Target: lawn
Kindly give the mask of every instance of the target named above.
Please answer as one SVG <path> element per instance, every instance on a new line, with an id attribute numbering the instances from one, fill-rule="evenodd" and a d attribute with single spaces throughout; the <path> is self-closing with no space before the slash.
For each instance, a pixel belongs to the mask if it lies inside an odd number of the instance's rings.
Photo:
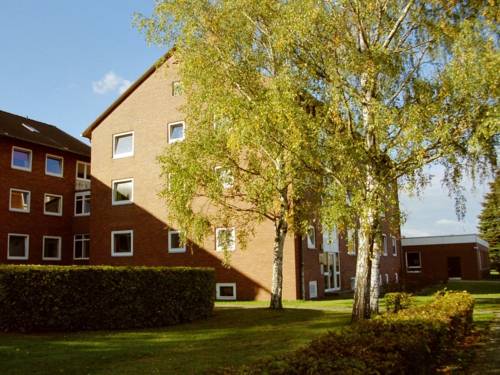
<path id="1" fill-rule="evenodd" d="M 326 331 L 338 329 L 349 323 L 352 300 L 347 299 L 320 301 L 301 301 L 285 302 L 286 309 L 281 312 L 268 311 L 266 302 L 233 302 L 217 303 L 213 317 L 207 320 L 162 329 L 112 332 L 87 332 L 83 333 L 23 335 L 19 334 L 0 334 L 0 375 L 27 374 L 190 374 L 220 366 L 248 363 L 263 357 L 286 352 L 306 344 Z M 490 282 L 453 282 L 448 285 L 448 289 L 470 290 L 476 298 L 475 320 L 484 327 L 493 317 L 493 313 L 500 310 L 500 281 Z M 425 295 L 415 297 L 419 304 L 429 300 L 429 295 L 435 290 L 429 289 Z"/>

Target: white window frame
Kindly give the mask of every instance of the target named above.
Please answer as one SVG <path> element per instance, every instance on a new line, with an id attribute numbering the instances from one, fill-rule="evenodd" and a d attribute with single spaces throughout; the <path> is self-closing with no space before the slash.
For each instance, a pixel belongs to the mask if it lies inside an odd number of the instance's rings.
<path id="1" fill-rule="evenodd" d="M 75 178 L 79 181 L 90 181 L 90 172 L 89 174 L 90 167 L 90 163 L 77 160 L 79 161 L 76 162 Z M 78 177 L 78 166 L 79 164 L 83 164 L 85 168 L 85 177 L 83 178 Z"/>
<path id="2" fill-rule="evenodd" d="M 168 252 L 171 253 L 185 253 L 186 251 L 186 245 L 183 246 L 178 248 L 173 248 L 172 245 L 172 235 L 175 234 L 179 234 L 179 236 L 181 232 L 178 230 L 168 230 Z"/>
<path id="3" fill-rule="evenodd" d="M 397 243 L 397 239 L 396 237 L 392 237 L 392 254 L 393 256 L 397 256 L 398 254 Z"/>
<path id="4" fill-rule="evenodd" d="M 386 285 L 388 285 L 390 281 L 389 278 L 389 274 L 387 273 L 385 273 L 385 279 Z"/>
<path id="5" fill-rule="evenodd" d="M 63 215 L 63 196 L 61 195 L 49 193 L 44 193 L 43 206 L 44 210 L 44 214 L 50 216 L 59 216 L 59 217 Z M 60 213 L 56 213 L 48 212 L 46 210 L 46 204 L 45 200 L 46 196 L 60 197 Z"/>
<path id="6" fill-rule="evenodd" d="M 64 158 L 60 156 L 46 153 L 45 162 L 45 174 L 50 176 L 59 177 L 64 177 Z M 52 173 L 47 170 L 48 164 L 48 160 L 49 158 L 53 159 L 57 159 L 61 161 L 61 174 L 53 173 Z"/>
<path id="7" fill-rule="evenodd" d="M 77 213 L 77 197 L 83 197 L 83 201 L 82 208 L 86 207 L 85 206 L 84 201 L 85 203 L 85 197 L 88 196 L 90 197 L 91 196 L 91 192 L 89 191 L 83 191 L 81 192 L 76 192 L 74 198 L 74 215 L 75 217 L 90 216 L 90 211 L 87 213 Z"/>
<path id="8" fill-rule="evenodd" d="M 111 193 L 112 191 L 112 205 L 114 206 L 132 204 L 134 201 L 134 178 L 124 178 L 126 179 L 112 180 L 111 186 L 112 185 Z M 117 201 L 115 199 L 115 184 L 117 183 L 121 183 L 123 182 L 130 182 L 132 183 L 131 196 L 129 200 Z"/>
<path id="9" fill-rule="evenodd" d="M 88 242 L 90 245 L 90 236 L 88 233 L 85 233 L 81 234 L 75 234 L 73 238 L 73 259 L 76 260 L 87 260 L 89 259 L 89 255 L 88 257 L 76 257 L 76 243 L 79 242 L 83 242 L 81 243 Z M 77 236 L 88 236 L 88 238 L 87 239 L 81 238 L 82 239 L 77 239 Z"/>
<path id="10" fill-rule="evenodd" d="M 10 188 L 9 193 L 9 211 L 13 212 L 24 213 L 30 213 L 31 205 L 31 191 L 15 188 Z M 27 210 L 12 208 L 12 192 L 15 191 L 23 193 L 28 193 L 28 199 L 27 206 L 28 206 Z"/>
<path id="11" fill-rule="evenodd" d="M 236 232 L 235 227 L 228 227 L 226 228 L 220 227 L 215 229 L 215 242 L 216 252 L 220 252 L 224 251 L 224 247 L 220 246 L 219 245 L 218 236 L 219 238 L 219 233 L 222 231 L 232 231 L 233 233 L 233 240 L 234 238 L 232 245 L 227 247 L 226 251 L 235 251 L 236 249 Z"/>
<path id="12" fill-rule="evenodd" d="M 399 276 L 397 272 L 395 272 L 395 283 L 398 284 L 399 282 Z"/>
<path id="13" fill-rule="evenodd" d="M 111 253 L 112 257 L 126 257 L 133 256 L 134 244 L 134 231 L 132 230 L 119 230 L 115 231 L 111 231 Z M 123 252 L 115 253 L 114 248 L 115 250 L 114 241 L 115 241 L 114 236 L 117 234 L 130 234 L 131 236 L 131 247 L 130 252 L 124 253 Z"/>
<path id="14" fill-rule="evenodd" d="M 8 233 L 7 238 L 7 259 L 10 260 L 28 260 L 29 258 L 29 235 L 27 234 L 13 233 Z M 22 236 L 26 238 L 25 245 L 25 256 L 11 256 L 10 253 L 10 237 L 12 236 Z"/>
<path id="15" fill-rule="evenodd" d="M 183 90 L 183 85 L 181 80 L 173 80 L 172 83 L 172 96 L 175 97 L 182 96 Z M 176 84 L 180 85 L 180 91 L 177 95 L 175 89 Z"/>
<path id="16" fill-rule="evenodd" d="M 307 248 L 311 250 L 315 250 L 316 248 L 316 231 L 315 227 L 311 225 L 312 226 L 309 226 L 306 234 Z M 310 230 L 312 229 L 313 238 L 311 238 L 309 230 Z"/>
<path id="17" fill-rule="evenodd" d="M 133 156 L 134 155 L 135 143 L 135 136 L 134 131 L 126 131 L 128 132 L 116 133 L 118 134 L 113 134 L 112 139 L 112 158 L 115 159 L 119 159 Z M 126 136 L 127 135 L 131 135 L 132 137 L 132 150 L 122 154 L 117 154 L 115 153 L 116 145 L 116 139 L 120 137 Z"/>
<path id="18" fill-rule="evenodd" d="M 386 234 L 382 234 L 382 240 L 383 254 L 384 256 L 388 256 L 388 241 L 387 236 Z"/>
<path id="19" fill-rule="evenodd" d="M 406 268 L 408 273 L 421 273 L 422 267 L 421 251 L 416 250 L 414 251 L 409 251 L 405 252 L 405 258 Z M 410 253 L 418 253 L 419 257 L 419 263 L 420 265 L 418 267 L 414 266 L 409 267 L 408 264 L 408 254 Z"/>
<path id="20" fill-rule="evenodd" d="M 18 170 L 31 172 L 32 171 L 33 157 L 33 152 L 31 149 L 15 146 L 12 147 L 11 156 L 11 168 L 14 169 Z M 30 156 L 30 160 L 29 167 L 25 168 L 14 165 L 14 152 L 15 150 L 24 151 L 24 152 L 28 152 Z"/>
<path id="21" fill-rule="evenodd" d="M 183 141 L 185 138 L 186 126 L 185 121 L 175 121 L 177 122 L 168 123 L 168 143 L 170 144 Z M 176 139 L 171 139 L 171 127 L 175 125 L 180 125 L 178 124 L 182 124 L 183 128 L 183 134 L 182 138 Z"/>
<path id="22" fill-rule="evenodd" d="M 42 243 L 42 260 L 51 261 L 60 261 L 62 257 L 61 251 L 62 245 L 62 237 L 58 236 L 43 236 Z M 58 241 L 58 253 L 57 257 L 49 257 L 45 256 L 45 245 L 46 239 L 57 239 Z"/>
<path id="23" fill-rule="evenodd" d="M 236 300 L 237 298 L 237 292 L 236 283 L 216 283 L 216 299 L 219 300 Z M 234 292 L 233 296 L 221 296 L 220 293 L 220 287 L 232 287 Z"/>
<path id="24" fill-rule="evenodd" d="M 308 286 L 309 299 L 317 299 L 318 297 L 318 285 L 317 280 L 310 280 Z M 314 291 L 314 293 L 311 292 Z"/>

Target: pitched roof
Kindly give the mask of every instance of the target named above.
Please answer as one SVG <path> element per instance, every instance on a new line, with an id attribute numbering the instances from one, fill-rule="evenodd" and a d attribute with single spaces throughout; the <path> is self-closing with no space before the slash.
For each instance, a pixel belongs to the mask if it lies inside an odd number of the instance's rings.
<path id="1" fill-rule="evenodd" d="M 0 110 L 0 136 L 8 137 L 61 150 L 66 151 L 85 156 L 90 157 L 90 147 L 87 145 L 61 130 L 55 126 L 30 119 Z"/>
<path id="2" fill-rule="evenodd" d="M 148 78 L 155 72 L 160 65 L 173 55 L 175 48 L 174 46 L 163 56 L 159 59 L 144 73 L 120 96 L 90 125 L 83 131 L 82 136 L 91 139 L 91 134 L 94 129 L 105 119 L 130 95 Z"/>

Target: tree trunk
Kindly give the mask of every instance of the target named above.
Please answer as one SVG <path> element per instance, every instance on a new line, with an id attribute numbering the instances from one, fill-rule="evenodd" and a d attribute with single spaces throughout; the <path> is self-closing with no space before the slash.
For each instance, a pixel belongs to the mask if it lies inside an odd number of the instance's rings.
<path id="1" fill-rule="evenodd" d="M 275 236 L 273 254 L 273 263 L 272 284 L 270 305 L 270 309 L 282 309 L 282 296 L 283 274 L 283 254 L 284 244 L 287 233 L 288 226 L 284 217 L 280 217 L 275 223 Z"/>
<path id="2" fill-rule="evenodd" d="M 370 308 L 371 314 L 379 314 L 379 306 L 380 284 L 380 257 L 381 257 L 379 249 L 375 246 L 373 253 L 371 269 L 371 278 L 370 301 Z"/>
<path id="3" fill-rule="evenodd" d="M 356 268 L 355 288 L 353 309 L 352 314 L 352 322 L 368 319 L 370 318 L 370 290 L 371 264 L 372 262 L 371 257 L 369 233 L 362 228 L 360 238 L 360 245 L 358 249 Z"/>

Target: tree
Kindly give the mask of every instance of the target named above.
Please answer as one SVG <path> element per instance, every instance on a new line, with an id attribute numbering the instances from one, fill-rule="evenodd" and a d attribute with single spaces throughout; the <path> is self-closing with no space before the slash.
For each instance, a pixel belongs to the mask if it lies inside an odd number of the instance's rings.
<path id="1" fill-rule="evenodd" d="M 378 267 L 381 245 L 381 225 L 385 220 L 394 226 L 399 225 L 396 194 L 388 194 L 388 189 L 399 184 L 400 189 L 416 192 L 425 187 L 429 177 L 424 174 L 424 167 L 436 163 L 444 165 L 447 171 L 444 181 L 456 199 L 458 216 L 463 215 L 464 203 L 460 185 L 462 179 L 467 173 L 473 177 L 488 174 L 495 165 L 498 125 L 498 86 L 497 71 L 499 64 L 496 18 L 498 14 L 494 4 L 487 1 L 399 0 L 379 1 L 318 1 L 310 0 L 296 5 L 295 43 L 289 47 L 295 51 L 295 60 L 303 81 L 311 83 L 309 90 L 321 105 L 316 105 L 316 116 L 323 125 L 322 157 L 309 166 L 332 178 L 323 195 L 322 217 L 333 222 L 359 223 L 360 244 L 358 252 L 353 320 L 369 318 L 371 297 L 373 310 L 378 307 Z M 370 298 L 371 278 L 375 283 Z M 345 205 L 347 192 L 350 202 Z"/>
<path id="2" fill-rule="evenodd" d="M 278 224 L 294 210 L 290 202 L 305 202 L 306 191 L 313 192 L 310 206 L 317 207 L 321 222 L 328 227 L 338 226 L 345 231 L 356 227 L 360 241 L 357 260 L 353 320 L 368 318 L 378 305 L 378 266 L 384 224 L 396 229 L 400 222 L 396 186 L 411 192 L 419 192 L 429 182 L 423 168 L 438 162 L 446 167 L 445 182 L 457 202 L 457 213 L 462 216 L 464 208 L 460 182 L 467 173 L 474 177 L 488 174 L 496 161 L 498 102 L 497 68 L 499 61 L 495 5 L 483 0 L 364 0 L 306 0 L 294 2 L 273 0 L 251 1 L 225 1 L 165 0 L 157 3 L 154 17 L 140 21 L 150 40 L 166 44 L 176 42 L 182 62 L 182 73 L 188 87 L 188 115 L 195 124 L 207 113 L 206 130 L 213 115 L 228 118 L 237 129 L 228 135 L 226 144 L 239 146 L 232 155 L 233 160 L 252 149 L 252 142 L 242 141 L 248 133 L 257 134 L 259 147 L 251 154 L 257 158 L 267 157 L 272 168 L 257 172 L 271 177 L 257 187 L 264 190 L 270 182 L 275 195 L 263 207 L 270 207 L 272 202 L 286 202 L 284 210 L 272 219 Z M 288 223 L 303 223 L 305 218 L 299 215 Z M 284 199 L 292 191 L 299 200 Z M 290 176 L 279 171 L 297 168 Z"/>
<path id="3" fill-rule="evenodd" d="M 482 202 L 483 209 L 479 217 L 479 231 L 482 238 L 488 241 L 490 247 L 489 251 L 491 264 L 493 268 L 500 268 L 500 190 L 500 173 L 497 172 L 495 180 L 490 183 L 490 191 L 485 196 L 483 203 Z"/>
<path id="4" fill-rule="evenodd" d="M 272 269 L 271 308 L 278 309 L 282 308 L 282 275 L 284 242 L 290 229 L 301 234 L 314 217 L 310 214 L 318 211 L 319 197 L 314 191 L 322 179 L 304 168 L 301 159 L 309 157 L 318 150 L 312 145 L 318 142 L 311 110 L 298 104 L 297 90 L 287 52 L 280 45 L 280 13 L 273 8 L 273 2 L 238 1 L 232 2 L 164 1 L 158 2 L 153 19 L 141 19 L 140 24 L 147 29 L 152 40 L 167 44 L 176 42 L 175 58 L 181 62 L 180 69 L 186 102 L 183 108 L 188 126 L 185 140 L 169 146 L 159 159 L 168 183 L 162 194 L 167 203 L 169 219 L 184 233 L 184 237 L 199 241 L 217 226 L 237 228 L 237 240 L 243 246 L 256 225 L 263 220 L 270 220 L 275 228 Z M 226 263 L 230 265 L 230 252 L 225 252 Z"/>

